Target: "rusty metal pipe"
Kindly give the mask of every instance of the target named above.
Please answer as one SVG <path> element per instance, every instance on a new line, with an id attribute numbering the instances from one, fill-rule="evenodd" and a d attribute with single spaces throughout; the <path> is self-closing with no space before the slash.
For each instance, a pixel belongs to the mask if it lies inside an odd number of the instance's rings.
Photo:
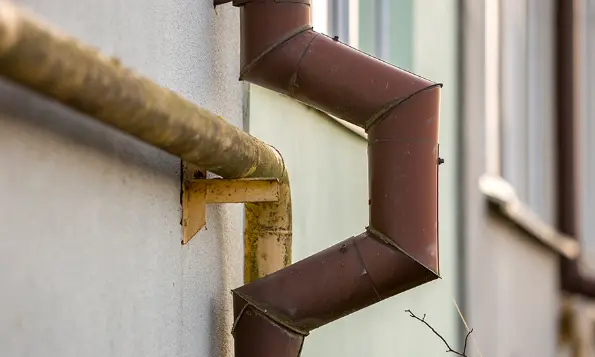
<path id="1" fill-rule="evenodd" d="M 279 269 L 291 262 L 291 204 L 289 180 L 282 158 L 276 150 L 239 129 L 212 113 L 120 65 L 116 59 L 106 58 L 96 51 L 49 27 L 9 2 L 0 1 L 0 75 L 12 81 L 116 128 L 198 166 L 227 178 L 260 177 L 281 179 L 280 200 L 276 202 L 247 204 L 245 238 L 248 243 L 246 278 L 250 279 Z M 260 256 L 267 256 L 268 260 L 264 264 Z"/>
<path id="2" fill-rule="evenodd" d="M 233 331 L 236 357 L 296 357 L 300 355 L 304 337 L 312 330 L 382 300 L 435 279 L 439 277 L 437 200 L 438 148 L 438 133 L 440 85 L 390 65 L 348 46 L 333 38 L 315 32 L 311 29 L 309 0 L 233 0 L 234 5 L 240 7 L 242 38 L 240 79 L 281 93 L 366 129 L 368 137 L 370 220 L 366 231 L 292 265 L 233 291 L 235 322 Z"/>

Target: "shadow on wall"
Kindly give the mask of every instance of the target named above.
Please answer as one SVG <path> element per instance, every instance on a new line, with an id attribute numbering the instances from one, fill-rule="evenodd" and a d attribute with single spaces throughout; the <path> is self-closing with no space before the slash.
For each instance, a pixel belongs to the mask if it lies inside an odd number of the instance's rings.
<path id="1" fill-rule="evenodd" d="M 150 171 L 152 175 L 158 175 L 179 182 L 179 178 L 171 176 L 173 165 L 179 166 L 179 159 L 130 137 L 123 133 L 88 118 L 81 118 L 83 115 L 18 86 L 4 80 L 0 80 L 0 104 L 1 112 L 7 115 L 4 120 L 13 120 L 40 131 L 49 131 L 64 140 L 73 143 L 82 150 L 87 150 L 91 149 L 110 159 L 119 161 L 128 166 L 136 166 L 143 171 Z M 180 171 L 178 167 L 178 176 Z"/>

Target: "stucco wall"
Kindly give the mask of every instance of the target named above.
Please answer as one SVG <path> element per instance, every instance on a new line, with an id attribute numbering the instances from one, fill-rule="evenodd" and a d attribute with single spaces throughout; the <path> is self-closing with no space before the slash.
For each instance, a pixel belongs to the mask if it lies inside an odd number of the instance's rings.
<path id="1" fill-rule="evenodd" d="M 280 149 L 287 165 L 292 187 L 294 235 L 293 241 L 294 261 L 308 256 L 364 230 L 368 222 L 367 141 L 347 129 L 323 114 L 291 99 L 257 86 L 250 86 L 249 109 L 249 132 Z M 349 357 L 424 356 L 443 356 L 444 346 L 425 326 L 409 317 L 403 310 L 411 309 L 421 315 L 426 314 L 434 326 L 456 346 L 458 331 L 450 294 L 455 292 L 453 286 L 456 281 L 455 260 L 455 238 L 450 230 L 456 222 L 440 225 L 443 238 L 440 248 L 443 273 L 446 279 L 430 283 L 380 303 L 316 330 L 306 340 L 303 353 L 304 357 L 340 356 Z M 453 191 L 440 191 L 442 209 L 454 208 Z"/>
<path id="2" fill-rule="evenodd" d="M 0 356 L 230 356 L 231 304 L 229 290 L 242 282 L 242 210 L 240 205 L 209 207 L 207 229 L 186 246 L 181 246 L 179 160 L 3 81 L 0 85 L 0 283 Z M 27 0 L 18 2 L 76 37 L 120 58 L 123 62 L 238 125 L 242 119 L 242 88 L 238 80 L 239 18 L 237 9 L 227 6 L 214 10 L 211 1 L 119 0 L 88 1 L 74 0 Z"/>
<path id="3" fill-rule="evenodd" d="M 558 355 L 556 347 L 560 297 L 559 284 L 559 259 L 556 253 L 545 247 L 516 227 L 504 217 L 486 208 L 484 200 L 484 209 L 478 210 L 479 220 L 479 229 L 469 236 L 469 245 L 474 250 L 468 252 L 473 255 L 467 262 L 466 298 L 467 302 L 465 311 L 474 330 L 474 337 L 484 355 L 505 356 L 534 356 L 553 357 Z M 473 347 L 470 356 L 481 356 Z"/>
<path id="4" fill-rule="evenodd" d="M 557 254 L 536 242 L 534 238 L 527 236 L 503 218 L 491 212 L 487 221 L 487 237 L 493 257 L 492 266 L 474 267 L 476 269 L 482 271 L 485 279 L 481 287 L 493 297 L 489 300 L 475 301 L 475 305 L 489 306 L 489 309 L 483 307 L 482 320 L 477 327 L 483 337 L 489 336 L 496 341 L 492 350 L 483 352 L 496 356 L 535 356 L 552 357 L 556 356 L 557 320 L 559 301 L 558 272 L 558 259 Z"/>

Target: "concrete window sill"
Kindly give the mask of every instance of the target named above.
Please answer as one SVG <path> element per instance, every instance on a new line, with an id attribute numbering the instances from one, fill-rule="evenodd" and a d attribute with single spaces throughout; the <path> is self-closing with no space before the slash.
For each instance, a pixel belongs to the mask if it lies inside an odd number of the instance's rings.
<path id="1" fill-rule="evenodd" d="M 511 184 L 501 177 L 487 174 L 480 178 L 479 183 L 480 191 L 486 196 L 491 208 L 496 210 L 507 219 L 511 221 L 517 226 L 541 243 L 565 257 L 572 260 L 578 258 L 580 251 L 580 246 L 577 240 L 560 232 L 537 216 L 527 205 L 520 200 Z"/>

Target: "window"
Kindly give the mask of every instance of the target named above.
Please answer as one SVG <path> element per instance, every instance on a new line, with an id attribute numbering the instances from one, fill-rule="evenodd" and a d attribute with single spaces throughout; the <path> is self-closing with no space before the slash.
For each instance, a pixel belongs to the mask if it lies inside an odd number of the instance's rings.
<path id="1" fill-rule="evenodd" d="M 318 0 L 312 2 L 312 16 L 315 30 L 325 33 L 331 36 L 338 36 L 340 40 L 371 55 L 407 70 L 413 70 L 414 9 L 416 0 Z"/>
<path id="2" fill-rule="evenodd" d="M 556 215 L 555 151 L 555 51 L 555 15 L 554 0 L 486 0 L 486 45 L 485 49 L 486 83 L 486 118 L 487 172 L 501 176 L 513 186 L 518 196 L 536 214 L 547 223 L 554 224 Z"/>
<path id="3" fill-rule="evenodd" d="M 328 0 L 328 33 L 332 36 L 337 36 L 345 42 L 357 48 L 358 44 L 358 0 Z"/>
<path id="4" fill-rule="evenodd" d="M 392 64 L 405 69 L 413 71 L 413 60 L 414 48 L 413 44 L 415 33 L 415 7 L 417 2 L 418 7 L 423 7 L 424 3 L 417 0 L 361 0 L 359 4 L 360 21 L 359 26 L 359 45 L 362 50 Z"/>
<path id="5" fill-rule="evenodd" d="M 315 30 L 326 34 L 330 36 L 338 36 L 341 41 L 348 44 L 358 49 L 359 8 L 359 0 L 317 0 L 312 3 L 312 17 L 313 25 Z"/>

